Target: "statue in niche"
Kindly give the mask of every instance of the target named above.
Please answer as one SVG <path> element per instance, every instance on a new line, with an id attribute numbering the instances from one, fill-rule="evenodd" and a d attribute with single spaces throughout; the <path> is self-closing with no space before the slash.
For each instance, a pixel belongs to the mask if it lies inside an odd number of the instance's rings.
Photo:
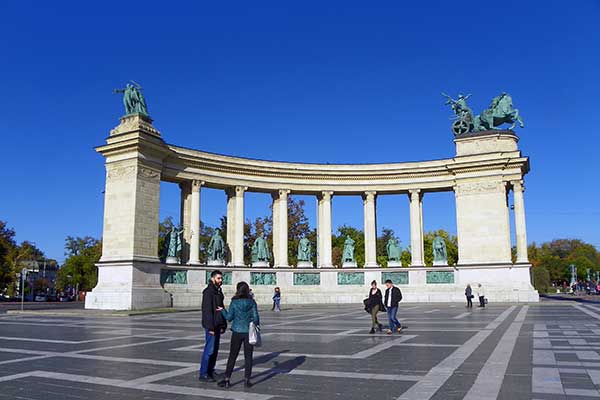
<path id="1" fill-rule="evenodd" d="M 354 263 L 354 247 L 355 241 L 349 236 L 347 236 L 344 245 L 342 256 L 342 263 Z"/>
<path id="2" fill-rule="evenodd" d="M 394 261 L 398 262 L 400 261 L 401 253 L 401 249 L 397 239 L 395 238 L 390 238 L 387 243 L 386 248 L 388 257 L 388 261 Z"/>
<path id="3" fill-rule="evenodd" d="M 299 261 L 310 262 L 312 257 L 312 247 L 310 242 L 308 238 L 304 237 L 302 237 L 299 242 L 298 246 L 297 259 Z"/>
<path id="4" fill-rule="evenodd" d="M 168 233 L 164 244 L 167 257 L 165 261 L 169 264 L 175 264 L 179 263 L 179 256 L 181 252 L 182 248 L 182 234 L 184 230 L 183 228 L 177 229 L 176 227 L 172 227 Z"/>
<path id="5" fill-rule="evenodd" d="M 216 228 L 210 240 L 208 247 L 208 261 L 214 261 L 223 262 L 225 255 L 225 244 L 221 235 L 221 232 L 219 228 Z"/>
<path id="6" fill-rule="evenodd" d="M 270 258 L 270 253 L 268 247 L 267 242 L 264 237 L 264 233 L 260 233 L 253 245 L 251 255 L 252 263 L 263 262 L 268 263 Z"/>
<path id="7" fill-rule="evenodd" d="M 123 102 L 125 107 L 126 115 L 141 114 L 148 117 L 147 105 L 144 97 L 142 93 L 142 88 L 139 84 L 134 81 L 130 81 L 124 89 L 114 89 L 113 93 L 123 93 Z"/>
<path id="8" fill-rule="evenodd" d="M 441 236 L 436 236 L 433 241 L 432 248 L 433 246 L 433 255 L 434 259 L 433 262 L 434 265 L 446 265 L 448 264 L 446 244 L 444 240 Z"/>

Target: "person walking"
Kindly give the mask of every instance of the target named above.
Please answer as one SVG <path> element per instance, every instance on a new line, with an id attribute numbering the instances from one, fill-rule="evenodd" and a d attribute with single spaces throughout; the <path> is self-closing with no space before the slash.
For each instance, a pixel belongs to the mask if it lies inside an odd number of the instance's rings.
<path id="1" fill-rule="evenodd" d="M 467 284 L 465 291 L 465 295 L 467 300 L 467 308 L 472 308 L 472 297 L 473 299 L 472 289 L 470 285 L 471 284 Z"/>
<path id="2" fill-rule="evenodd" d="M 400 289 L 394 286 L 392 280 L 389 279 L 384 282 L 387 288 L 385 292 L 385 299 L 384 304 L 386 309 L 389 322 L 389 329 L 385 332 L 388 334 L 392 334 L 395 330 L 399 333 L 401 333 L 402 329 L 401 323 L 397 319 L 398 304 L 402 299 L 402 295 Z"/>
<path id="3" fill-rule="evenodd" d="M 272 311 L 279 312 L 281 311 L 280 305 L 281 297 L 281 291 L 279 287 L 275 287 L 274 291 L 273 300 L 273 304 Z"/>
<path id="4" fill-rule="evenodd" d="M 224 297 L 221 287 L 223 279 L 222 271 L 216 270 L 211 273 L 210 281 L 207 286 L 203 291 L 202 300 L 202 325 L 205 331 L 205 344 L 199 372 L 199 381 L 216 381 L 215 376 L 215 367 L 218 355 L 221 334 L 225 332 L 227 324 L 218 309 L 224 307 Z"/>
<path id="5" fill-rule="evenodd" d="M 247 283 L 242 281 L 237 284 L 235 296 L 232 299 L 229 310 L 223 309 L 219 311 L 226 320 L 232 322 L 231 326 L 232 334 L 230 345 L 230 351 L 223 380 L 218 383 L 219 387 L 230 388 L 230 379 L 238 356 L 242 345 L 244 346 L 245 374 L 244 386 L 248 388 L 253 386 L 250 380 L 252 371 L 253 346 L 249 341 L 249 323 L 253 321 L 256 326 L 260 325 L 259 316 L 256 303 L 250 296 L 250 289 Z"/>
<path id="6" fill-rule="evenodd" d="M 479 300 L 479 304 L 480 303 L 478 307 L 485 307 L 485 294 L 483 286 L 479 283 L 477 288 L 477 292 Z"/>
<path id="7" fill-rule="evenodd" d="M 377 316 L 378 312 L 384 310 L 382 295 L 381 291 L 377 287 L 377 283 L 374 279 L 371 283 L 371 288 L 369 292 L 367 304 L 367 308 L 372 318 L 372 325 L 371 329 L 369 333 L 374 334 L 376 329 L 381 332 L 383 328 L 382 324 L 378 320 Z"/>

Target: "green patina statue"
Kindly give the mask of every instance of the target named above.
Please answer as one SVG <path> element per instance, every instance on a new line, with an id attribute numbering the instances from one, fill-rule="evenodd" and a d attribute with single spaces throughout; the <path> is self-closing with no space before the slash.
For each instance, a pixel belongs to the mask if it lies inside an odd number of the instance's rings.
<path id="1" fill-rule="evenodd" d="M 354 258 L 354 247 L 355 241 L 349 236 L 348 235 L 345 241 L 342 256 L 342 262 L 345 263 L 352 263 L 355 261 Z"/>
<path id="2" fill-rule="evenodd" d="M 297 259 L 299 261 L 310 262 L 312 257 L 312 247 L 310 242 L 308 238 L 304 237 L 302 237 L 299 242 L 298 246 Z"/>
<path id="3" fill-rule="evenodd" d="M 267 262 L 268 264 L 270 258 L 270 254 L 267 243 L 264 237 L 264 233 L 260 233 L 254 243 L 252 247 L 251 257 L 252 263 L 263 262 Z"/>
<path id="4" fill-rule="evenodd" d="M 219 228 L 216 228 L 210 240 L 208 247 L 208 261 L 223 261 L 225 257 L 225 244 L 222 238 L 221 233 Z"/>
<path id="5" fill-rule="evenodd" d="M 184 230 L 173 227 L 171 229 L 166 237 L 165 244 L 166 254 L 167 258 L 172 258 L 178 259 L 180 253 L 182 249 L 182 238 L 181 236 Z"/>
<path id="6" fill-rule="evenodd" d="M 132 83 L 128 83 L 124 89 L 115 89 L 113 93 L 123 93 L 123 102 L 125 107 L 126 115 L 141 114 L 145 116 L 149 116 L 145 99 L 142 93 L 142 88 L 139 84 L 134 81 L 129 81 Z"/>
<path id="7" fill-rule="evenodd" d="M 448 264 L 446 244 L 444 240 L 441 236 L 436 236 L 433 241 L 432 248 L 433 246 L 433 258 L 434 256 L 433 263 L 435 265 L 446 265 Z"/>
<path id="8" fill-rule="evenodd" d="M 395 238 L 390 238 L 387 243 L 386 248 L 388 257 L 388 261 L 400 261 L 401 253 L 401 249 L 399 245 L 398 240 Z"/>
<path id="9" fill-rule="evenodd" d="M 441 94 L 447 98 L 446 105 L 450 105 L 457 118 L 451 127 L 456 136 L 480 131 L 493 130 L 506 123 L 512 124 L 509 129 L 514 129 L 518 121 L 520 128 L 524 127 L 523 121 L 519 114 L 519 110 L 513 107 L 511 96 L 504 92 L 493 98 L 488 108 L 478 115 L 474 115 L 472 111 L 467 105 L 466 101 L 471 95 L 467 95 L 459 94 L 457 99 L 454 99 L 450 96 L 444 93 Z"/>

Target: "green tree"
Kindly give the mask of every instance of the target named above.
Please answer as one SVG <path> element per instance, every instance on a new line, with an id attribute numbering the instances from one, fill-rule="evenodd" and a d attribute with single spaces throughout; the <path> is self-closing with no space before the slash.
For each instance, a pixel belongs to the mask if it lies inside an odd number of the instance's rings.
<path id="1" fill-rule="evenodd" d="M 363 231 L 356 228 L 344 225 L 337 229 L 338 235 L 332 236 L 332 261 L 335 266 L 342 267 L 342 262 L 341 257 L 343 252 L 344 244 L 347 236 L 350 236 L 354 241 L 354 257 L 358 266 L 364 266 L 365 262 L 364 235 Z"/>
<path id="2" fill-rule="evenodd" d="M 429 266 L 433 266 L 433 241 L 436 236 L 440 236 L 443 238 L 446 245 L 448 260 L 448 265 L 455 265 L 458 260 L 458 248 L 457 237 L 453 235 L 442 229 L 436 231 L 426 232 L 424 235 L 424 257 L 425 265 Z"/>
<path id="3" fill-rule="evenodd" d="M 89 237 L 79 238 L 73 238 L 69 236 L 65 242 L 65 254 L 67 257 L 64 263 L 58 271 L 57 282 L 57 286 L 61 291 L 67 286 L 75 286 L 79 285 L 79 289 L 87 292 L 96 286 L 98 273 L 96 265 L 100 258 L 102 249 L 101 241 Z M 73 243 L 78 243 L 78 246 L 72 246 Z"/>
<path id="4" fill-rule="evenodd" d="M 13 269 L 9 261 L 9 255 L 17 246 L 14 239 L 15 235 L 14 229 L 8 227 L 5 221 L 0 221 L 0 293 L 6 292 L 15 285 L 17 275 L 17 271 Z"/>
<path id="5" fill-rule="evenodd" d="M 542 293 L 547 293 L 551 287 L 550 280 L 550 274 L 548 270 L 543 266 L 532 267 L 533 275 L 533 280 L 535 289 Z"/>

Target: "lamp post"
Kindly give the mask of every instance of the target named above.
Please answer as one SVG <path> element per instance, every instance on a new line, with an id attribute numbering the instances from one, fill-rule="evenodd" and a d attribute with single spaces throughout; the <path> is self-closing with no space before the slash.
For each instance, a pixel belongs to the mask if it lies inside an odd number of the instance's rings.
<path id="1" fill-rule="evenodd" d="M 21 292 L 21 311 L 25 310 L 24 309 L 24 302 L 25 288 L 25 284 L 27 272 L 28 270 L 25 268 L 24 267 L 21 271 L 21 278 L 22 284 L 21 282 L 22 287 Z"/>

